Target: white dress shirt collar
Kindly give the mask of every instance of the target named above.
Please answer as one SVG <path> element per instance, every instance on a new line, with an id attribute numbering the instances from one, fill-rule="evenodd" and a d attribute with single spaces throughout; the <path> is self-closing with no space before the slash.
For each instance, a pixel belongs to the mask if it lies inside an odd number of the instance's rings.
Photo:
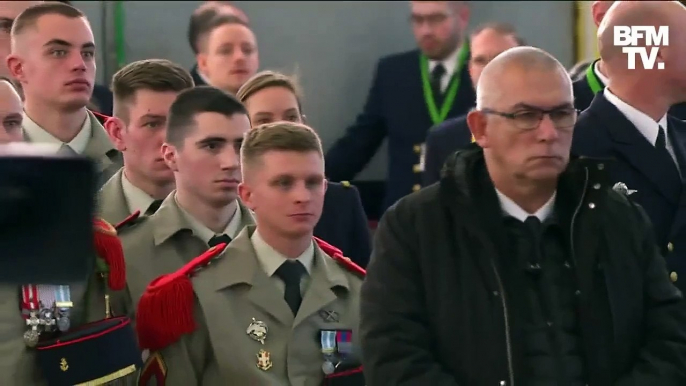
<path id="1" fill-rule="evenodd" d="M 599 65 L 600 61 L 596 61 L 594 64 L 593 70 L 598 79 L 602 84 L 606 88 L 609 83 L 609 79 L 605 75 L 601 73 L 599 69 Z"/>
<path id="2" fill-rule="evenodd" d="M 23 115 L 23 123 L 22 125 L 25 133 L 31 142 L 40 143 L 48 143 L 61 146 L 66 143 L 61 141 L 41 127 L 36 123 L 24 112 Z M 84 122 L 79 132 L 67 145 L 73 149 L 76 153 L 80 154 L 84 153 L 92 136 L 92 132 L 90 119 L 90 115 L 88 113 Z"/>
<path id="3" fill-rule="evenodd" d="M 605 98 L 612 104 L 634 125 L 650 144 L 654 145 L 657 139 L 658 132 L 660 125 L 664 131 L 667 127 L 667 113 L 657 122 L 644 113 L 623 101 L 618 97 L 612 93 L 610 89 L 606 88 L 604 91 Z M 668 144 L 670 139 L 666 137 Z"/>
<path id="4" fill-rule="evenodd" d="M 431 73 L 438 64 L 442 63 L 446 71 L 441 80 L 441 89 L 444 93 L 447 88 L 450 81 L 457 70 L 458 59 L 461 55 L 463 47 L 465 45 L 461 44 L 449 55 L 445 59 L 441 61 L 429 60 L 429 73 Z"/>
<path id="5" fill-rule="evenodd" d="M 129 209 L 130 214 L 139 211 L 142 215 L 146 212 L 155 199 L 139 188 L 131 183 L 124 172 L 122 172 L 122 185 L 123 193 Z"/>
<path id="6" fill-rule="evenodd" d="M 194 234 L 205 242 L 209 242 L 211 238 L 217 235 L 210 229 L 195 218 L 183 208 L 179 204 L 175 196 L 176 205 L 178 206 L 186 220 L 190 226 Z M 234 239 L 242 229 L 241 230 L 242 214 L 237 202 L 235 212 L 222 234 L 224 234 Z"/>
<path id="7" fill-rule="evenodd" d="M 502 210 L 505 214 L 513 217 L 520 221 L 524 222 L 529 216 L 535 216 L 542 222 L 546 220 L 553 212 L 556 193 L 554 193 L 546 203 L 542 207 L 532 214 L 523 209 L 511 199 L 497 189 L 496 191 L 500 204 Z"/>
<path id="8" fill-rule="evenodd" d="M 264 271 L 270 278 L 282 264 L 290 259 L 277 251 L 264 240 L 259 233 L 259 229 L 256 229 L 251 237 L 251 241 L 255 250 L 258 260 Z M 312 242 L 304 252 L 295 259 L 299 261 L 303 264 L 308 274 L 311 274 L 314 258 L 314 243 Z"/>

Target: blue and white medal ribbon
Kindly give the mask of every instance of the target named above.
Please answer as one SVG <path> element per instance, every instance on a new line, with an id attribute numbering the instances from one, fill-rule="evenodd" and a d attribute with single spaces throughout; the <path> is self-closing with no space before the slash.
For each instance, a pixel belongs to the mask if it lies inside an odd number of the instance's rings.
<path id="1" fill-rule="evenodd" d="M 322 330 L 320 338 L 321 344 L 321 351 L 324 356 L 325 361 L 322 366 L 323 373 L 327 375 L 332 374 L 335 370 L 335 366 L 333 362 L 336 349 L 336 331 Z"/>
<path id="2" fill-rule="evenodd" d="M 70 325 L 69 311 L 73 306 L 70 296 L 70 289 L 68 285 L 60 285 L 56 287 L 55 296 L 55 306 L 57 310 L 57 326 L 60 331 L 65 332 L 69 329 Z"/>

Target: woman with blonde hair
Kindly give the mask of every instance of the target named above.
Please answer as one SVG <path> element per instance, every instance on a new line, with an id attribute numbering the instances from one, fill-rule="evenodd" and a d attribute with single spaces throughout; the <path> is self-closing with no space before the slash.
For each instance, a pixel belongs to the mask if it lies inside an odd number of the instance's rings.
<path id="1" fill-rule="evenodd" d="M 325 197 L 324 208 L 321 218 L 314 231 L 316 236 L 341 249 L 346 256 L 362 267 L 366 267 L 371 253 L 370 235 L 367 221 L 357 189 L 348 182 L 344 181 L 340 183 L 329 182 Z M 302 108 L 300 87 L 294 78 L 275 71 L 262 71 L 250 78 L 238 91 L 236 97 L 246 106 L 253 127 L 267 123 L 278 121 L 286 121 L 304 123 L 305 119 Z"/>

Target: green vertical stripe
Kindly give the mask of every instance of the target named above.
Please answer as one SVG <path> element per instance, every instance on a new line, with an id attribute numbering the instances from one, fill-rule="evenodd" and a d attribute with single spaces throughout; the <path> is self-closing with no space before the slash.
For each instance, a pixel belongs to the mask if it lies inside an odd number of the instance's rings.
<path id="1" fill-rule="evenodd" d="M 114 5 L 114 18 L 113 22 L 114 26 L 114 35 L 116 52 L 117 68 L 116 70 L 118 70 L 127 64 L 126 57 L 125 34 L 125 16 L 124 1 L 116 1 Z"/>

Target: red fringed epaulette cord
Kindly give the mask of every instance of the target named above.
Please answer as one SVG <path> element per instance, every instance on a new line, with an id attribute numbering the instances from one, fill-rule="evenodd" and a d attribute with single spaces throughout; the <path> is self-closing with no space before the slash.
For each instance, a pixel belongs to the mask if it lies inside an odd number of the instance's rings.
<path id="1" fill-rule="evenodd" d="M 205 266 L 225 249 L 228 244 L 222 243 L 211 248 L 174 273 L 160 276 L 151 282 L 142 296 L 139 302 L 136 315 L 136 326 L 140 348 L 156 351 L 168 346 L 178 340 L 182 335 L 192 333 L 197 326 L 193 316 L 194 300 L 194 292 L 190 277 L 196 270 Z"/>
<path id="2" fill-rule="evenodd" d="M 139 218 L 141 213 L 139 209 L 114 226 L 115 229 L 118 230 L 122 228 L 122 227 Z"/>
<path id="3" fill-rule="evenodd" d="M 108 284 L 109 289 L 117 291 L 124 289 L 126 285 L 126 272 L 123 248 L 120 240 L 117 235 L 116 230 L 112 225 L 99 218 L 94 220 L 94 244 L 97 255 L 105 261 L 109 268 L 109 272 L 107 276 Z"/>
<path id="4" fill-rule="evenodd" d="M 353 262 L 348 258 L 344 256 L 341 250 L 334 246 L 316 237 L 313 238 L 317 244 L 326 254 L 330 256 L 351 271 L 360 275 L 365 276 L 367 271 L 361 267 Z"/>
<path id="5" fill-rule="evenodd" d="M 91 110 L 89 110 L 100 122 L 102 125 L 110 119 L 111 117 L 108 116 L 98 112 Z"/>

